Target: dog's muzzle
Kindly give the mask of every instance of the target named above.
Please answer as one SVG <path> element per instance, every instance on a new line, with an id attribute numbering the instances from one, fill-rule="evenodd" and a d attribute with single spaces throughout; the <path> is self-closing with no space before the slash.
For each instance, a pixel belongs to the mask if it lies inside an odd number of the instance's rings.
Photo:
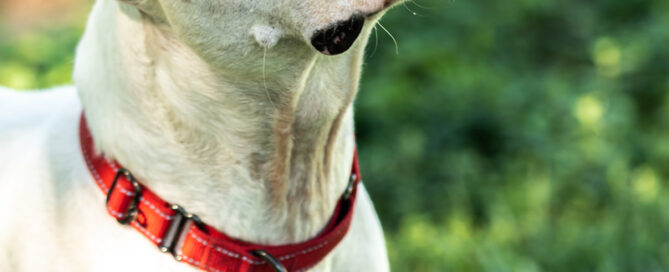
<path id="1" fill-rule="evenodd" d="M 361 15 L 355 15 L 345 21 L 338 22 L 324 29 L 319 30 L 312 36 L 311 41 L 313 47 L 318 51 L 326 55 L 335 55 L 340 54 L 348 50 L 353 44 L 360 34 L 365 22 L 365 17 Z"/>

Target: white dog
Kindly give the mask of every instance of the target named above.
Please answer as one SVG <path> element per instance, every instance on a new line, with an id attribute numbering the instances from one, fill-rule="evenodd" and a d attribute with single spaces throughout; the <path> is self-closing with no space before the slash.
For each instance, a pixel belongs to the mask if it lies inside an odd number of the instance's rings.
<path id="1" fill-rule="evenodd" d="M 270 246 L 302 243 L 322 234 L 339 206 L 338 201 L 348 188 L 355 147 L 352 104 L 358 87 L 363 51 L 372 26 L 396 0 L 97 0 L 77 53 L 74 75 L 76 86 L 40 92 L 20 93 L 0 89 L 0 271 L 264 271 L 275 269 L 326 271 L 385 271 L 389 269 L 381 226 L 363 185 L 358 186 L 352 222 L 342 241 L 315 264 L 290 264 L 290 260 L 328 247 L 327 241 L 289 256 L 273 256 L 267 252 L 253 252 L 253 257 L 224 250 L 230 259 L 238 258 L 244 267 L 231 268 L 212 265 L 210 251 L 222 251 L 210 242 L 198 240 L 209 259 L 193 259 L 161 253 L 154 245 L 168 238 L 154 237 L 135 228 L 117 223 L 104 207 L 106 192 L 99 189 L 80 147 L 79 125 L 83 110 L 95 145 L 94 155 L 115 161 L 129 170 L 144 189 L 199 216 L 206 225 L 238 241 Z M 201 229 L 194 219 L 177 224 L 174 244 L 162 249 L 179 256 L 186 229 Z M 190 218 L 190 213 L 173 211 L 166 218 Z M 140 199 L 141 208 L 160 210 L 146 203 L 146 194 Z M 125 214 L 137 226 L 137 212 Z M 132 185 L 127 172 L 119 172 L 122 179 Z M 126 194 L 128 187 L 115 189 Z"/>

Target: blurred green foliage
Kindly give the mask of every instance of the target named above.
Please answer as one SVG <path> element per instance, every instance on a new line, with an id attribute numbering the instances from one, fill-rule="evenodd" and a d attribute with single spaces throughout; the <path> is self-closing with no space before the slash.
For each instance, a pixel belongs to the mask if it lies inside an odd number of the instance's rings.
<path id="1" fill-rule="evenodd" d="M 363 174 L 385 228 L 392 267 L 396 271 L 669 271 L 669 200 L 668 196 L 669 158 L 669 1 L 659 0 L 546 1 L 542 0 L 471 1 L 417 0 L 395 8 L 382 22 L 398 40 L 398 49 L 381 28 L 370 42 L 365 72 L 355 110 Z M 51 30 L 0 41 L 0 85 L 26 89 L 70 82 L 73 49 L 83 26 L 78 25 L 71 28 Z"/>
<path id="2" fill-rule="evenodd" d="M 410 3 L 391 12 L 383 22 L 399 41 L 399 56 L 384 35 L 377 53 L 369 59 L 357 105 L 357 129 L 364 175 L 386 229 L 393 268 L 401 271 L 669 271 L 669 201 L 667 189 L 669 163 L 669 2 L 648 0 L 554 1 L 532 0 L 502 1 L 432 1 Z"/>
<path id="3" fill-rule="evenodd" d="M 33 89 L 49 87 L 71 83 L 71 77 L 74 55 L 74 49 L 83 30 L 83 21 L 80 25 L 68 27 L 46 28 L 37 32 L 17 32 L 0 26 L 0 36 L 8 38 L 0 39 L 0 85 L 18 89 Z"/>

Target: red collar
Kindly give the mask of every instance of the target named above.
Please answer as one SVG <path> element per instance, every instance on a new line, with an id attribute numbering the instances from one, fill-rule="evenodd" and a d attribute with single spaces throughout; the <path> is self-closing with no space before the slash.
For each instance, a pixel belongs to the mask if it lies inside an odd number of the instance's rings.
<path id="1" fill-rule="evenodd" d="M 156 245 L 161 251 L 172 254 L 179 261 L 183 261 L 207 271 L 304 271 L 318 264 L 343 238 L 350 227 L 360 175 L 357 155 L 355 151 L 351 178 L 347 190 L 339 200 L 331 220 L 321 233 L 309 240 L 300 243 L 274 246 L 261 245 L 237 240 L 200 221 L 198 217 L 186 211 L 179 206 L 165 201 L 134 179 L 131 173 L 101 154 L 95 154 L 93 140 L 88 128 L 85 118 L 82 113 L 80 124 L 80 139 L 82 151 L 89 170 L 98 186 L 107 196 L 106 210 L 121 223 L 131 225 Z"/>

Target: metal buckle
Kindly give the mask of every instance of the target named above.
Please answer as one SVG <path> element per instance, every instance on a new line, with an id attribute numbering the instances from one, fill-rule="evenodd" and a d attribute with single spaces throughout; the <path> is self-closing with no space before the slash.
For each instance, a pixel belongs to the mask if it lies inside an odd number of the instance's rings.
<path id="1" fill-rule="evenodd" d="M 254 254 L 254 255 L 261 258 L 270 264 L 275 271 L 280 272 L 287 272 L 287 270 L 280 261 L 273 256 L 268 252 L 265 250 L 260 249 L 262 250 L 256 250 L 251 253 Z"/>
<path id="2" fill-rule="evenodd" d="M 172 222 L 169 227 L 165 237 L 162 242 L 159 246 L 159 250 L 164 253 L 170 253 L 176 260 L 181 261 L 181 257 L 176 254 L 175 246 L 179 241 L 184 228 L 189 221 L 191 221 L 202 230 L 203 223 L 197 215 L 188 212 L 179 205 L 173 204 L 169 208 L 177 212 L 173 217 Z"/>
<path id="3" fill-rule="evenodd" d="M 343 198 L 344 200 L 348 200 L 352 194 L 354 189 L 356 178 L 357 180 L 357 175 L 355 174 L 351 174 L 348 185 L 347 186 L 344 192 Z"/>
<path id="4" fill-rule="evenodd" d="M 136 219 L 138 212 L 138 207 L 139 201 L 141 197 L 141 187 L 138 181 L 136 181 L 132 175 L 128 170 L 124 169 L 119 169 L 117 173 L 109 190 L 107 194 L 105 205 L 107 205 L 121 175 L 125 176 L 128 181 L 130 182 L 133 187 L 134 191 L 134 195 L 129 207 L 124 214 L 126 215 L 122 218 L 117 218 L 117 221 L 121 224 L 125 225 Z"/>

